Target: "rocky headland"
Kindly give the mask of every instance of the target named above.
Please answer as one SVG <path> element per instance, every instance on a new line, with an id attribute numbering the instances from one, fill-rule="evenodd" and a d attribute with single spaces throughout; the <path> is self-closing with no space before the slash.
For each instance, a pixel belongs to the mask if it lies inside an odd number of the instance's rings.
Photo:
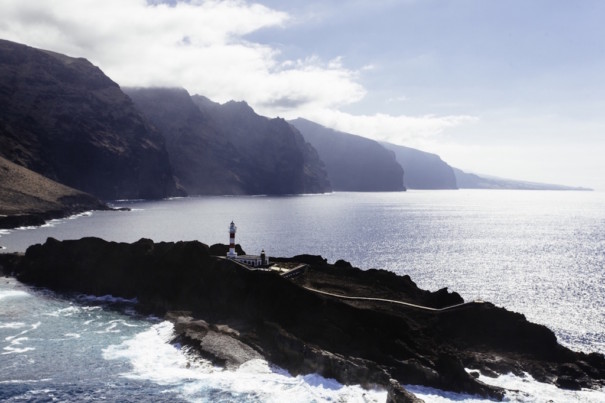
<path id="1" fill-rule="evenodd" d="M 502 399 L 505 390 L 479 382 L 474 375 L 482 374 L 490 376 L 512 372 L 521 376 L 526 372 L 538 380 L 573 389 L 605 386 L 605 356 L 596 353 L 588 354 L 575 352 L 561 346 L 549 328 L 527 321 L 525 317 L 487 302 L 465 303 L 460 296 L 445 289 L 434 292 L 419 289 L 410 278 L 382 270 L 360 270 L 341 260 L 331 265 L 319 256 L 304 255 L 273 260 L 279 265 L 307 265 L 303 274 L 288 280 L 275 271 L 250 270 L 223 258 L 227 248 L 223 245 L 208 246 L 198 242 L 155 243 L 146 238 L 132 244 L 108 242 L 94 237 L 71 241 L 47 240 L 45 244 L 30 246 L 24 255 L 0 254 L 0 269 L 25 283 L 59 291 L 137 298 L 139 311 L 164 315 L 175 324 L 175 341 L 187 346 L 220 366 L 235 367 L 251 358 L 262 357 L 294 374 L 317 373 L 344 383 L 387 387 L 391 401 L 415 401 L 400 385 L 414 384 Z M 385 299 L 405 302 L 412 305 L 384 302 Z M 333 295 L 367 298 L 363 299 L 344 299 Z M 475 370 L 469 374 L 464 368 Z"/>

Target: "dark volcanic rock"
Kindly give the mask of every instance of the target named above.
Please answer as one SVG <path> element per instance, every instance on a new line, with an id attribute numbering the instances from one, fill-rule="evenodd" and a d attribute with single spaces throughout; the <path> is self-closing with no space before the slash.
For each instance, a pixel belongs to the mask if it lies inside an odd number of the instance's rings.
<path id="1" fill-rule="evenodd" d="M 389 143 L 380 143 L 386 148 L 394 152 L 397 160 L 404 170 L 404 185 L 409 189 L 457 189 L 456 177 L 454 173 L 453 168 L 443 161 L 438 155 L 429 153 L 408 147 L 396 145 Z"/>
<path id="2" fill-rule="evenodd" d="M 329 179 L 334 190 L 347 191 L 400 191 L 405 190 L 403 180 L 404 171 L 397 162 L 393 153 L 375 141 L 362 137 L 332 130 L 310 121 L 300 118 L 290 122 L 318 152 L 321 159 L 325 164 Z"/>
<path id="3" fill-rule="evenodd" d="M 605 379 L 605 360 L 602 355 L 575 353 L 558 344 L 553 333 L 543 326 L 528 322 L 523 316 L 486 303 L 471 303 L 438 312 L 374 300 L 347 300 L 314 292 L 304 287 L 316 288 L 336 294 L 400 300 L 420 304 L 459 304 L 461 297 L 443 290 L 433 293 L 419 289 L 409 278 L 380 270 L 363 271 L 342 263 L 337 267 L 326 263 L 322 257 L 302 256 L 309 266 L 305 274 L 292 282 L 271 271 L 246 269 L 227 260 L 212 256 L 210 248 L 198 242 L 156 243 L 144 239 L 132 244 L 114 243 L 94 238 L 86 238 L 78 241 L 58 241 L 50 239 L 43 245 L 31 246 L 23 257 L 0 257 L 5 272 L 13 272 L 21 281 L 62 291 L 73 291 L 138 299 L 140 310 L 158 313 L 177 311 L 169 316 L 176 324 L 177 340 L 192 347 L 218 364 L 233 366 L 259 354 L 294 374 L 316 372 L 344 383 L 359 383 L 366 386 L 379 385 L 390 389 L 389 396 L 394 399 L 408 399 L 392 379 L 400 385 L 411 383 L 502 399 L 503 390 L 482 383 L 463 369 L 469 367 L 484 372 L 528 372 L 537 379 L 568 388 L 603 386 Z"/>
<path id="4" fill-rule="evenodd" d="M 119 86 L 88 61 L 1 40 L 0 47 L 0 156 L 61 183 L 105 199 L 140 198 L 159 198 L 175 195 L 176 189 L 163 139 L 146 121 L 135 108 L 130 99 L 120 90 Z"/>
<path id="5" fill-rule="evenodd" d="M 229 245 L 221 244 L 215 244 L 210 246 L 209 250 L 211 255 L 225 257 L 229 250 Z M 247 253 L 242 249 L 240 244 L 236 244 L 235 246 L 235 250 L 238 255 L 244 255 Z"/>

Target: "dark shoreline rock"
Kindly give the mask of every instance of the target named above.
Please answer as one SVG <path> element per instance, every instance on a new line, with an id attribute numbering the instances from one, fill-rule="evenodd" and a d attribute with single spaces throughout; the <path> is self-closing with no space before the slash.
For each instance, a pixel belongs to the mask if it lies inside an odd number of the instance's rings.
<path id="1" fill-rule="evenodd" d="M 125 207 L 117 208 L 112 208 L 103 204 L 101 204 L 95 208 L 71 209 L 49 211 L 38 213 L 16 214 L 14 215 L 0 216 L 0 229 L 11 229 L 23 227 L 33 227 L 45 225 L 49 220 L 65 218 L 84 213 L 88 211 L 130 211 L 130 209 Z"/>
<path id="2" fill-rule="evenodd" d="M 308 265 L 305 275 L 290 281 L 273 272 L 248 270 L 212 254 L 224 251 L 224 245 L 208 246 L 198 242 L 155 243 L 144 238 L 132 244 L 109 242 L 96 238 L 84 238 L 77 241 L 59 241 L 49 238 L 44 245 L 34 245 L 22 256 L 0 254 L 0 266 L 23 282 L 63 292 L 77 292 L 98 295 L 108 294 L 128 299 L 137 298 L 139 311 L 165 316 L 175 323 L 176 341 L 189 346 L 216 363 L 232 368 L 250 357 L 260 356 L 294 374 L 318 373 L 346 384 L 359 384 L 369 387 L 378 385 L 390 390 L 389 396 L 402 396 L 391 380 L 399 384 L 418 384 L 451 391 L 474 394 L 499 400 L 504 397 L 504 390 L 480 382 L 464 368 L 472 368 L 485 374 L 528 373 L 538 380 L 573 389 L 605 386 L 605 357 L 601 354 L 576 353 L 558 344 L 555 335 L 546 327 L 528 322 L 524 316 L 487 303 L 470 303 L 446 311 L 430 311 L 370 300 L 345 300 L 314 292 L 304 287 L 340 294 L 398 300 L 437 308 L 446 305 L 456 305 L 462 300 L 459 295 L 443 290 L 432 292 L 419 289 L 408 276 L 400 276 L 381 270 L 362 271 L 343 261 L 338 266 L 327 264 L 323 258 L 308 255 L 297 257 Z"/>

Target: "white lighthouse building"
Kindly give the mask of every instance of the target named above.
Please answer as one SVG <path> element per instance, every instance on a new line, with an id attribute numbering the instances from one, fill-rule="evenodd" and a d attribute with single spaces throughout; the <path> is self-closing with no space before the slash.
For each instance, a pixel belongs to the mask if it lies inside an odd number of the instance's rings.
<path id="1" fill-rule="evenodd" d="M 237 228 L 236 227 L 233 221 L 232 221 L 229 227 L 229 250 L 227 254 L 227 258 L 233 258 L 237 257 L 237 253 L 235 250 L 235 236 Z"/>
<path id="2" fill-rule="evenodd" d="M 229 250 L 226 256 L 228 260 L 231 259 L 251 267 L 266 267 L 270 265 L 269 259 L 266 255 L 264 249 L 262 251 L 260 255 L 243 255 L 239 256 L 235 250 L 235 236 L 237 229 L 233 221 L 232 221 L 229 227 Z"/>

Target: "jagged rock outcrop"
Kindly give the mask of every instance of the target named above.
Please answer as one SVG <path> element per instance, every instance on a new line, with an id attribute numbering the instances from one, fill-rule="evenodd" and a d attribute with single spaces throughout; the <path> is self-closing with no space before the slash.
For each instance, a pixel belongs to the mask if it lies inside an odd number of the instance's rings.
<path id="1" fill-rule="evenodd" d="M 177 194 L 163 138 L 145 120 L 119 86 L 88 61 L 7 41 L 0 39 L 0 148 L 0 156 L 61 183 L 105 199 L 144 198 L 160 198 Z"/>
<path id="2" fill-rule="evenodd" d="M 165 136 L 170 157 L 178 181 L 189 194 L 284 194 L 319 193 L 331 190 L 322 164 L 313 148 L 306 143 L 300 134 L 295 131 L 282 119 L 269 119 L 258 115 L 245 103 L 231 102 L 221 105 L 200 96 L 191 97 L 186 90 L 171 88 L 152 88 L 148 89 L 126 89 L 129 95 L 137 105 Z"/>
<path id="3" fill-rule="evenodd" d="M 343 261 L 337 266 L 327 264 L 323 258 L 310 255 L 298 257 L 309 261 L 305 275 L 290 281 L 271 271 L 248 270 L 230 261 L 213 256 L 209 247 L 198 242 L 157 243 L 143 239 L 132 244 L 108 242 L 95 238 L 85 238 L 78 241 L 57 241 L 50 238 L 45 244 L 29 247 L 24 256 L 0 255 L 0 266 L 23 282 L 56 290 L 138 299 L 138 308 L 146 312 L 169 313 L 169 319 L 175 322 L 177 342 L 190 346 L 217 364 L 233 366 L 259 354 L 294 374 L 315 372 L 342 382 L 389 388 L 391 398 L 411 399 L 392 384 L 418 384 L 501 399 L 504 390 L 481 383 L 463 368 L 470 367 L 486 374 L 528 372 L 537 379 L 569 388 L 602 387 L 605 383 L 605 357 L 600 354 L 576 353 L 558 344 L 555 335 L 546 327 L 528 322 L 524 316 L 487 303 L 470 303 L 442 311 L 433 311 L 374 300 L 346 300 L 314 291 L 403 301 L 435 308 L 459 304 L 462 300 L 459 295 L 442 290 L 434 293 L 418 289 L 410 278 L 381 270 L 362 271 Z M 274 261 L 293 263 L 290 259 L 281 258 Z M 219 345 L 231 346 L 227 351 Z"/>
<path id="4" fill-rule="evenodd" d="M 413 148 L 382 142 L 381 144 L 386 148 L 394 152 L 397 160 L 404 170 L 404 185 L 409 189 L 458 189 L 456 178 L 452 167 L 442 160 L 438 155 L 418 150 Z"/>
<path id="5" fill-rule="evenodd" d="M 317 151 L 321 159 L 325 164 L 329 179 L 334 190 L 347 191 L 400 191 L 405 190 L 403 177 L 405 172 L 397 162 L 393 153 L 385 148 L 377 142 L 363 137 L 336 131 L 307 120 L 299 118 L 289 122 L 300 131 L 304 137 Z"/>
<path id="6" fill-rule="evenodd" d="M 0 157 L 0 228 L 12 228 L 22 226 L 43 225 L 48 219 L 60 218 L 90 210 L 104 210 L 109 208 L 95 197 L 53 181 L 43 176 Z"/>

